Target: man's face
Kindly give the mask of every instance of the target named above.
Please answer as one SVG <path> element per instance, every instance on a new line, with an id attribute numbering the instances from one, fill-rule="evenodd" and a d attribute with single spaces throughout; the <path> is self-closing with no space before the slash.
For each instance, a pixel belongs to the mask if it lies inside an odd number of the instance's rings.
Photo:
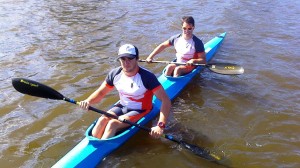
<path id="1" fill-rule="evenodd" d="M 119 59 L 119 60 L 123 69 L 123 71 L 127 73 L 134 72 L 135 72 L 136 69 L 138 65 L 137 63 L 137 59 L 136 58 L 122 57 L 120 58 Z"/>
<path id="2" fill-rule="evenodd" d="M 182 30 L 185 35 L 190 36 L 192 35 L 194 28 L 194 26 L 185 22 L 184 22 L 182 26 Z"/>

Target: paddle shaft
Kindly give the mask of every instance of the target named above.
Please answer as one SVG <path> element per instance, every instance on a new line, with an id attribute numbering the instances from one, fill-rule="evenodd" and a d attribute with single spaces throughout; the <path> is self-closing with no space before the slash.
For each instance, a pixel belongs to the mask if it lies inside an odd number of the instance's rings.
<path id="1" fill-rule="evenodd" d="M 175 62 L 167 61 L 151 61 L 151 63 L 158 63 L 171 64 L 182 65 L 186 65 L 186 63 Z M 191 65 L 198 66 L 210 66 L 207 64 L 201 64 L 195 63 Z M 145 60 L 139 60 L 139 62 L 148 62 Z"/>
<path id="2" fill-rule="evenodd" d="M 151 129 L 147 127 L 141 125 L 130 121 L 125 119 L 121 119 L 117 116 L 113 115 L 102 110 L 100 110 L 91 106 L 90 105 L 88 109 L 92 111 L 97 112 L 111 118 L 116 119 L 124 123 L 126 123 L 132 126 L 135 126 L 145 131 L 150 132 L 151 132 Z M 174 138 L 173 136 L 164 134 L 161 136 L 163 137 L 174 142 L 181 143 L 181 141 Z M 78 104 L 80 103 L 72 99 L 64 97 L 63 100 L 64 100 L 71 103 L 79 105 Z"/>
<path id="3" fill-rule="evenodd" d="M 239 75 L 244 73 L 244 68 L 241 66 L 236 64 L 228 63 L 218 63 L 200 64 L 194 63 L 193 66 L 202 66 L 207 68 L 211 71 L 215 73 L 221 74 L 224 75 Z M 171 64 L 182 65 L 186 65 L 186 63 L 177 62 L 163 61 L 151 61 L 151 63 L 158 63 Z M 145 60 L 139 60 L 139 62 L 148 62 Z"/>
<path id="4" fill-rule="evenodd" d="M 116 119 L 124 123 L 126 123 L 132 126 L 135 126 L 141 129 L 146 131 L 151 132 L 151 129 L 147 127 L 145 127 L 141 125 L 130 121 L 125 119 L 121 119 L 120 117 L 113 115 L 102 110 L 100 110 L 91 106 L 89 106 L 88 109 L 89 110 L 96 112 L 97 112 L 111 118 Z M 71 103 L 79 105 L 79 102 L 76 101 L 72 99 L 64 97 L 63 100 Z"/>

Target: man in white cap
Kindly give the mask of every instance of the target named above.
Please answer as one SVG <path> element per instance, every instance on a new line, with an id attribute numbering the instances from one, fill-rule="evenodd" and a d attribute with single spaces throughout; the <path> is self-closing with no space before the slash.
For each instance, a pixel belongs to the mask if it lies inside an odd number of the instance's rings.
<path id="1" fill-rule="evenodd" d="M 139 54 L 137 47 L 131 44 L 124 44 L 119 49 L 118 56 L 121 66 L 110 71 L 105 80 L 98 89 L 85 100 L 80 102 L 80 107 L 87 109 L 91 105 L 100 102 L 105 95 L 115 87 L 119 93 L 120 101 L 109 110 L 108 113 L 119 116 L 134 123 L 151 111 L 152 107 L 152 99 L 154 95 L 162 101 L 159 118 L 157 126 L 152 127 L 150 134 L 154 137 L 158 137 L 162 135 L 171 107 L 171 102 L 165 91 L 153 73 L 143 68 L 138 66 Z M 119 131 L 125 128 L 129 127 L 129 125 L 118 120 L 107 117 L 103 114 L 98 120 L 92 131 L 92 135 L 100 139 L 106 139 L 112 137 Z"/>

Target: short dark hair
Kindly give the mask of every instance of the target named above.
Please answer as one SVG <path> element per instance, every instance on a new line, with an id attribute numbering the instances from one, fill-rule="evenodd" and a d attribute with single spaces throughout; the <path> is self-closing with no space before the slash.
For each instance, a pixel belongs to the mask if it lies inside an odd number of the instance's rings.
<path id="1" fill-rule="evenodd" d="M 184 22 L 192 25 L 195 26 L 195 22 L 193 17 L 191 16 L 183 16 L 182 19 L 182 25 Z"/>

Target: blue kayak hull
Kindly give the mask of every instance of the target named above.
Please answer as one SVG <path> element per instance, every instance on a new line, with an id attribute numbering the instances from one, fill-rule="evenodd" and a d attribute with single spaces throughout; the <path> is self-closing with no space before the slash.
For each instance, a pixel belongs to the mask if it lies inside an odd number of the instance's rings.
<path id="1" fill-rule="evenodd" d="M 85 134 L 85 138 L 70 151 L 54 165 L 51 167 L 56 168 L 64 168 L 83 167 L 87 168 L 91 167 L 96 167 L 105 157 L 118 148 L 139 131 L 139 128 L 132 126 L 121 133 L 113 137 L 106 140 L 100 140 L 91 136 L 91 131 L 96 121 L 87 129 Z M 157 78 L 162 85 L 166 91 L 172 101 L 194 77 L 197 74 L 205 68 L 201 66 L 199 66 L 190 73 L 186 75 L 175 78 L 166 76 L 162 74 Z M 212 58 L 221 44 L 227 32 L 225 32 L 214 38 L 205 44 L 205 49 L 207 62 L 209 62 Z M 160 110 L 161 102 L 154 95 L 153 102 L 153 108 L 151 112 L 137 122 L 139 124 L 144 125 L 150 121 L 159 114 Z"/>

